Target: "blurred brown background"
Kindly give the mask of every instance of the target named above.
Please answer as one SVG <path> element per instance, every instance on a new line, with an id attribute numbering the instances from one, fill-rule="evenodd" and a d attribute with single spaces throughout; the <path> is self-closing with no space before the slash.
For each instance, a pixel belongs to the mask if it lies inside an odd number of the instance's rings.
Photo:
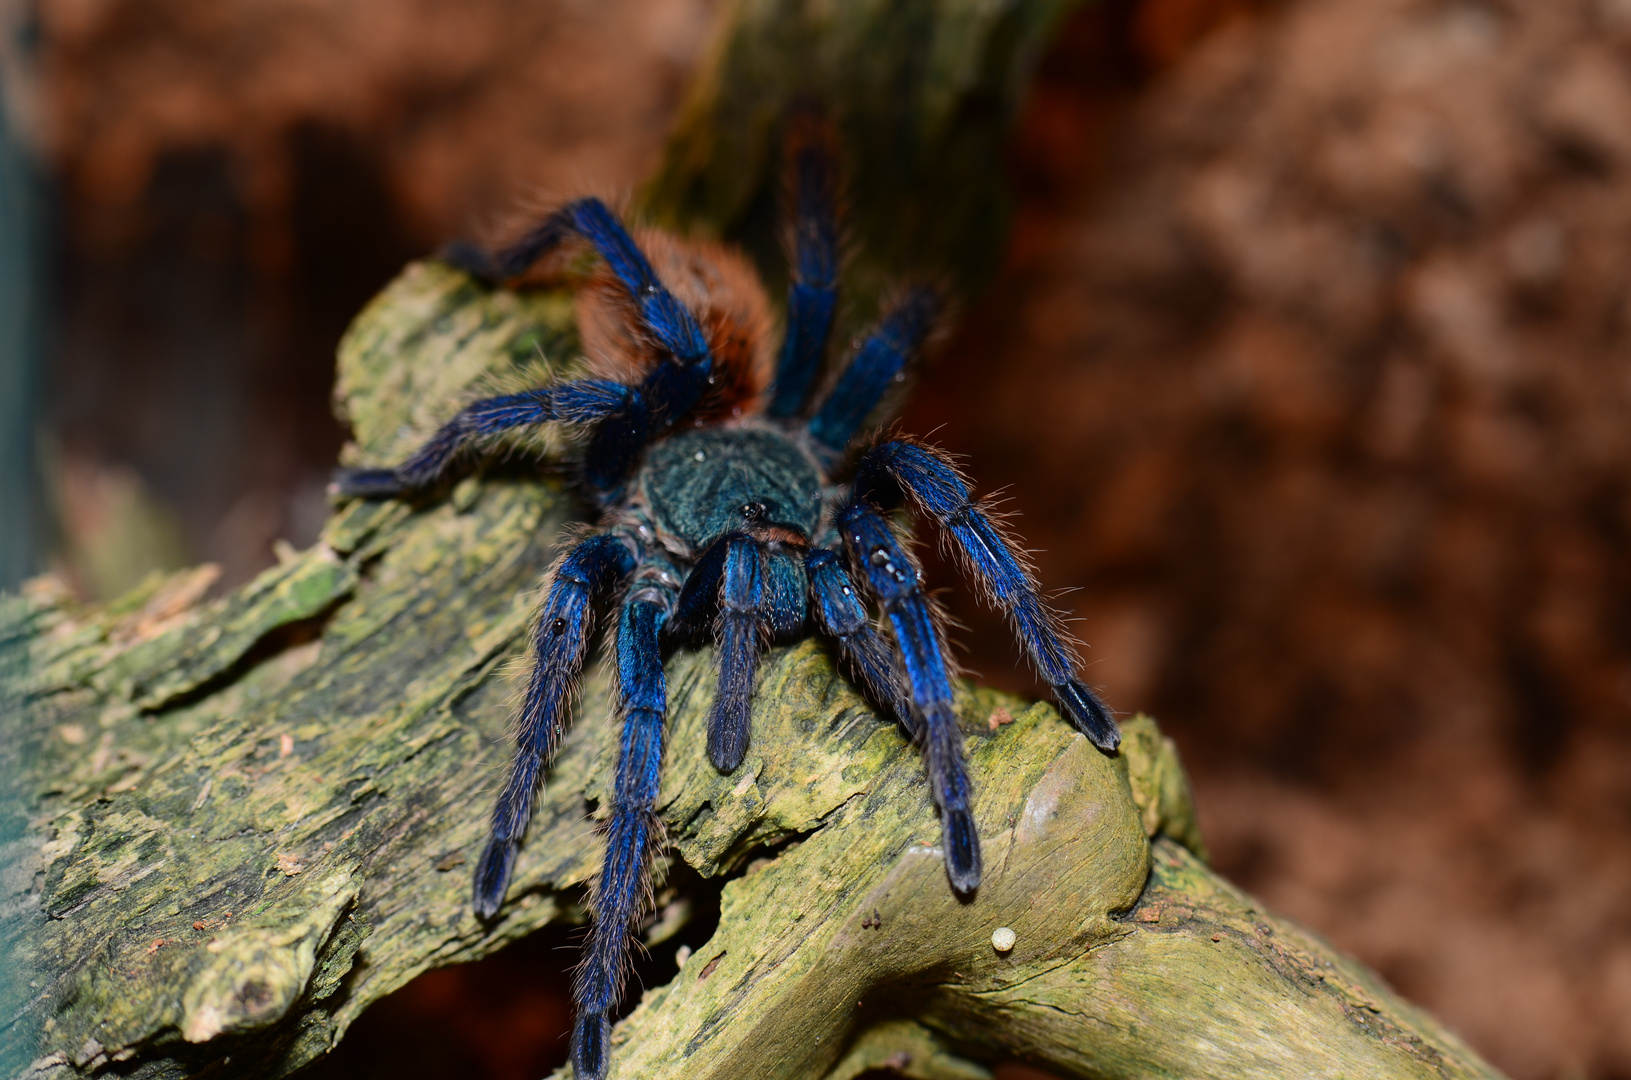
<path id="1" fill-rule="evenodd" d="M 1005 163 L 1020 203 L 1003 263 L 916 394 L 904 425 L 963 455 L 983 491 L 1004 490 L 1047 583 L 1081 620 L 1090 674 L 1120 711 L 1151 710 L 1181 744 L 1220 869 L 1374 966 L 1517 1079 L 1631 1078 L 1631 45 L 1631 0 L 1111 0 L 1079 10 L 1044 58 Z M 647 174 L 724 5 L 715 0 L 395 0 L 330 6 L 290 0 L 40 0 L 3 7 L 32 67 L 31 129 L 53 192 L 42 454 L 55 526 L 51 562 L 89 596 L 115 593 L 152 566 L 212 559 L 233 585 L 272 562 L 271 542 L 310 543 L 327 509 L 321 489 L 344 435 L 327 410 L 334 344 L 349 318 L 405 261 L 456 235 L 489 235 L 537 200 L 580 191 L 627 192 Z M 420 980 L 364 1018 L 324 1070 L 341 1075 L 535 1077 L 565 1058 L 567 934 Z M 946 566 L 932 565 L 971 665 L 986 681 L 1035 692 L 1000 622 L 974 604 Z"/>

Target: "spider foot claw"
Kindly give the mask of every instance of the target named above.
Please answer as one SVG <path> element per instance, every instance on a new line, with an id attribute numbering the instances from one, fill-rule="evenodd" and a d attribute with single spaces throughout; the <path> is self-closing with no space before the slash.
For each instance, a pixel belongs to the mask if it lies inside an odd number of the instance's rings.
<path id="1" fill-rule="evenodd" d="M 335 471 L 328 490 L 333 495 L 369 498 L 388 497 L 401 493 L 406 488 L 394 469 L 343 468 Z"/>
<path id="2" fill-rule="evenodd" d="M 514 841 L 491 837 L 488 842 L 478 862 L 474 877 L 473 907 L 478 917 L 485 921 L 495 917 L 503 903 L 518 846 Z"/>
<path id="3" fill-rule="evenodd" d="M 1099 749 L 1107 753 L 1114 753 L 1120 744 L 1120 732 L 1108 710 L 1095 694 L 1079 681 L 1074 679 L 1055 687 L 1056 696 L 1068 720 Z"/>
<path id="4" fill-rule="evenodd" d="M 602 1080 L 605 1074 L 610 1030 L 610 1021 L 604 1013 L 580 1013 L 576 1018 L 572 1033 L 570 1054 L 576 1080 Z"/>
<path id="5" fill-rule="evenodd" d="M 981 856 L 977 830 L 971 811 L 964 808 L 945 811 L 943 818 L 943 845 L 947 875 L 953 890 L 961 896 L 968 896 L 977 890 L 982 875 Z"/>

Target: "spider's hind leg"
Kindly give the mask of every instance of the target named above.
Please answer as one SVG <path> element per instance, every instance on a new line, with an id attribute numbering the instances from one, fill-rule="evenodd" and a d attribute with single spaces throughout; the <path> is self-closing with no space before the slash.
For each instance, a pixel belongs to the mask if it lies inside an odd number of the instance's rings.
<path id="1" fill-rule="evenodd" d="M 877 446 L 862 458 L 855 483 L 856 489 L 880 505 L 893 508 L 906 496 L 950 534 L 968 572 L 984 585 L 990 599 L 1006 611 L 1040 675 L 1047 681 L 1067 718 L 1102 751 L 1113 752 L 1119 745 L 1120 733 L 1106 706 L 1078 675 L 1075 658 L 1064 643 L 1068 640 L 1057 616 L 1043 601 L 1033 575 L 1014 545 L 977 502 L 951 462 L 935 450 L 911 441 L 895 440 Z"/>
<path id="2" fill-rule="evenodd" d="M 942 310 L 941 296 L 929 287 L 919 286 L 907 290 L 880 320 L 837 381 L 807 427 L 812 437 L 836 454 L 842 451 L 901 376 L 907 363 L 925 342 Z"/>
<path id="3" fill-rule="evenodd" d="M 666 684 L 660 649 L 660 635 L 673 607 L 672 590 L 652 578 L 639 579 L 622 606 L 617 637 L 619 706 L 624 718 L 610 817 L 606 829 L 606 854 L 592 894 L 593 923 L 575 986 L 577 1013 L 571 1040 L 571 1058 L 579 1080 L 600 1080 L 606 1069 L 611 1013 L 622 996 L 633 930 L 650 891 L 647 873 L 652 851 L 662 842 L 662 824 L 654 809 L 659 788 L 666 712 Z"/>
<path id="4" fill-rule="evenodd" d="M 709 358 L 707 340 L 695 319 L 664 286 L 643 253 L 613 212 L 599 198 L 587 197 L 568 202 L 511 245 L 491 255 L 463 241 L 443 249 L 442 258 L 486 280 L 496 282 L 519 275 L 566 240 L 575 236 L 587 242 L 602 258 L 627 291 L 639 311 L 644 327 L 664 350 L 684 364 L 695 364 Z"/>
<path id="5" fill-rule="evenodd" d="M 535 663 L 518 720 L 515 754 L 509 778 L 494 807 L 490 835 L 474 874 L 474 908 L 481 919 L 493 918 L 502 904 L 517 851 L 529 823 L 539 779 L 553 752 L 579 681 L 588 640 L 592 633 L 594 596 L 633 570 L 633 558 L 623 540 L 611 534 L 598 534 L 579 542 L 558 564 L 535 631 Z"/>
<path id="6" fill-rule="evenodd" d="M 785 418 L 800 414 L 825 354 L 836 307 L 839 257 L 839 226 L 837 208 L 838 166 L 835 134 L 830 125 L 812 109 L 796 113 L 791 119 L 786 148 L 789 202 L 791 211 L 789 257 L 792 280 L 787 298 L 787 326 L 768 415 Z"/>
<path id="7" fill-rule="evenodd" d="M 972 791 L 962 754 L 962 735 L 955 712 L 948 667 L 930 603 L 921 586 L 917 566 L 893 534 L 880 512 L 857 492 L 839 513 L 836 523 L 853 564 L 862 569 L 891 622 L 909 680 L 934 798 L 942 813 L 944 858 L 949 879 L 956 893 L 968 895 L 978 887 L 982 873 L 979 841 L 972 809 Z"/>
<path id="8" fill-rule="evenodd" d="M 681 420 L 702 400 L 716 373 L 709 342 L 695 315 L 670 292 L 620 220 L 600 199 L 590 197 L 568 202 L 514 244 L 491 256 L 463 243 L 443 252 L 446 259 L 492 281 L 514 277 L 568 238 L 577 237 L 592 247 L 626 291 L 641 332 L 663 355 L 621 407 L 604 415 L 586 454 L 585 480 L 602 499 L 613 498 L 634 468 L 643 445 Z"/>

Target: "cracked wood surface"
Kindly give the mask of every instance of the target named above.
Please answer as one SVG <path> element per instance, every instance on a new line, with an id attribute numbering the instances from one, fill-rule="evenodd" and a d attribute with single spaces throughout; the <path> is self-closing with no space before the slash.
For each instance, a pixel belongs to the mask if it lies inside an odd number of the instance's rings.
<path id="1" fill-rule="evenodd" d="M 514 467 L 463 480 L 442 500 L 348 504 L 333 516 L 319 542 L 230 596 L 203 601 L 206 571 L 160 576 L 105 609 L 78 609 L 45 581 L 0 608 L 7 765 L 16 778 L 6 802 L 4 1076 L 282 1077 L 331 1046 L 366 1005 L 430 967 L 477 958 L 556 919 L 578 919 L 581 890 L 600 857 L 591 821 L 603 811 L 613 743 L 603 677 L 592 678 L 544 793 L 501 918 L 483 926 L 468 908 L 468 868 L 481 844 L 538 583 L 572 510 L 557 483 Z M 1320 941 L 1267 914 L 1207 870 L 1182 768 L 1151 720 L 1130 719 L 1120 755 L 1101 755 L 1046 706 L 966 685 L 959 700 L 989 870 L 973 904 L 952 897 L 936 845 L 940 834 L 917 752 L 834 672 L 828 648 L 811 639 L 768 656 L 754 705 L 755 743 L 736 774 L 719 775 L 704 754 L 712 655 L 681 652 L 669 664 L 673 719 L 660 805 L 674 858 L 724 885 L 716 933 L 616 1029 L 613 1077 L 846 1077 L 880 1064 L 920 1077 L 986 1077 L 989 1061 L 1017 1054 L 1068 1076 L 1494 1076 L 1456 1040 Z M 457 405 L 462 388 L 573 347 L 571 303 L 561 294 L 490 292 L 438 263 L 414 265 L 361 316 L 343 349 L 340 390 L 367 460 L 389 459 Z M 998 926 L 1017 935 L 1006 953 L 991 945 Z"/>

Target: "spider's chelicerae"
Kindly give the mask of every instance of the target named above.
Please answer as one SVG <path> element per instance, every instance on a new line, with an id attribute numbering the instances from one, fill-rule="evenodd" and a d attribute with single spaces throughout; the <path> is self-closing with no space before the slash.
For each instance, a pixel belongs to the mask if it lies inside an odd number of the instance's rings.
<path id="1" fill-rule="evenodd" d="M 1115 751 L 1120 735 L 1102 703 L 1080 678 L 1057 617 L 1044 602 L 1024 560 L 942 453 L 906 438 L 866 445 L 884 399 L 924 341 L 941 306 L 933 289 L 904 289 L 822 395 L 811 393 L 824 361 L 836 305 L 839 234 L 833 137 L 819 121 L 794 121 L 787 147 L 792 271 L 783 344 L 775 357 L 764 290 L 740 254 L 650 231 L 635 239 L 597 198 L 570 202 L 497 256 L 460 245 L 450 258 L 488 281 L 509 280 L 567 242 L 584 241 L 602 260 L 595 283 L 579 295 L 580 326 L 594 376 L 470 403 L 405 462 L 391 469 L 342 469 L 335 484 L 345 494 L 378 497 L 436 486 L 468 451 L 505 429 L 556 422 L 576 433 L 578 483 L 598 514 L 600 530 L 575 543 L 556 564 L 536 630 L 535 663 L 520 711 L 515 758 L 474 876 L 474 909 L 490 919 L 501 905 L 539 784 L 578 684 L 597 602 L 615 600 L 618 703 L 623 725 L 603 866 L 592 894 L 593 923 L 575 988 L 577 1014 L 570 1048 L 577 1077 L 604 1076 L 611 1014 L 619 1001 L 659 823 L 655 815 L 666 713 L 664 650 L 711 635 L 718 648 L 718 690 L 708 721 L 708 756 L 720 771 L 736 770 L 748 748 L 755 667 L 765 643 L 799 636 L 810 623 L 831 638 L 864 691 L 920 742 L 942 822 L 944 862 L 953 891 L 967 897 L 981 881 L 981 858 L 943 637 L 914 560 L 891 528 L 890 513 L 908 503 L 945 529 L 966 570 L 1004 611 L 1066 716 L 1101 750 Z M 888 619 L 892 641 L 869 618 L 869 596 Z"/>

